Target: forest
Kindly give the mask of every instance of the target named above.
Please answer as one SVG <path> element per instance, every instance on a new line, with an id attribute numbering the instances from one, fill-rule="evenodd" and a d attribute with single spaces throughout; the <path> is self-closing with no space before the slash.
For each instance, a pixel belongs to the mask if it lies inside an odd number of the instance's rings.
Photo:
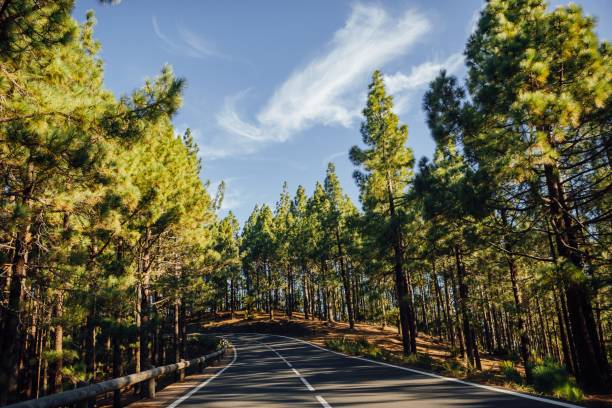
<path id="1" fill-rule="evenodd" d="M 397 326 L 405 356 L 417 354 L 417 337 L 423 332 L 449 344 L 470 370 L 481 370 L 482 353 L 513 356 L 529 384 L 544 360 L 567 370 L 585 392 L 602 392 L 612 384 L 609 362 L 612 356 L 612 274 L 610 256 L 612 225 L 612 46 L 595 35 L 596 21 L 575 4 L 552 9 L 542 0 L 488 0 L 464 49 L 467 77 L 462 79 L 441 71 L 427 90 L 421 104 L 436 148 L 433 158 L 416 160 L 407 144 L 409 128 L 398 119 L 381 71 L 372 73 L 360 129 L 349 155 L 360 194 L 357 204 L 344 192 L 332 162 L 311 193 L 299 185 L 293 194 L 286 182 L 274 208 L 267 204 L 257 206 L 242 227 L 234 215 L 219 216 L 225 186 L 210 194 L 210 184 L 200 179 L 203 164 L 190 130 L 180 135 L 171 121 L 180 106 L 185 80 L 176 77 L 169 66 L 134 90 L 118 97 L 105 88 L 100 46 L 94 35 L 95 16 L 90 12 L 83 23 L 72 18 L 73 1 L 4 0 L 0 9 L 0 365 L 0 405 L 59 392 L 80 383 L 112 378 L 184 358 L 188 324 L 220 311 L 276 314 L 302 313 L 307 320 L 358 322 Z"/>

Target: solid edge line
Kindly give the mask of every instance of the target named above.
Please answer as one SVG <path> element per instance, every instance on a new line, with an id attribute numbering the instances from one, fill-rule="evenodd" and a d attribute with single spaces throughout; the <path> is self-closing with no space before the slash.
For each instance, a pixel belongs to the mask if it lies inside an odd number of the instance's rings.
<path id="1" fill-rule="evenodd" d="M 233 344 L 231 344 L 234 354 L 232 361 L 223 368 L 206 380 L 196 386 L 184 395 L 182 396 L 171 404 L 166 407 L 168 408 L 174 408 L 187 399 L 214 379 L 220 375 L 231 366 L 233 365 L 237 358 L 238 354 L 236 349 Z"/>
<path id="2" fill-rule="evenodd" d="M 585 408 L 580 406 L 572 404 L 530 395 L 495 387 L 469 382 L 450 377 L 447 377 L 427 372 L 409 368 L 387 363 L 356 356 L 349 355 L 322 347 L 305 340 L 282 335 L 270 334 L 266 334 L 269 336 L 275 336 L 289 339 L 304 343 L 321 350 L 349 358 L 360 360 L 380 365 L 399 369 L 435 378 L 480 388 L 492 391 L 542 402 L 567 408 Z"/>

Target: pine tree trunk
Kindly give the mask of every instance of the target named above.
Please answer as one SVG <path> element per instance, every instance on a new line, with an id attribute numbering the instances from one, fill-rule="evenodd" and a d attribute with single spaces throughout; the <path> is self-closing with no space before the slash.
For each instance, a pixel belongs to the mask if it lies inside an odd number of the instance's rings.
<path id="1" fill-rule="evenodd" d="M 142 288 L 141 290 L 142 283 L 138 281 L 136 288 L 135 317 L 134 315 L 137 335 L 137 341 L 136 341 L 133 349 L 134 371 L 135 373 L 139 373 L 141 370 L 141 359 L 140 346 L 142 334 L 141 309 L 142 299 Z M 137 387 L 133 388 L 136 389 Z"/>
<path id="2" fill-rule="evenodd" d="M 86 324 L 85 337 L 85 363 L 86 367 L 87 381 L 95 380 L 96 355 L 95 350 L 96 346 L 95 339 L 95 329 L 96 301 L 95 296 L 91 301 Z"/>
<path id="3" fill-rule="evenodd" d="M 447 327 L 447 332 L 449 339 L 451 343 L 451 348 L 454 349 L 455 347 L 455 335 L 454 326 L 452 320 L 452 313 L 450 307 L 450 297 L 448 288 L 448 284 L 447 271 L 443 269 L 444 288 L 445 296 L 446 323 Z M 459 339 L 460 343 L 462 341 Z"/>
<path id="4" fill-rule="evenodd" d="M 530 350 L 529 352 L 530 340 L 525 325 L 523 316 L 525 316 L 525 312 L 523 302 L 518 284 L 518 283 L 514 261 L 511 256 L 507 256 L 507 260 L 512 288 L 514 301 L 517 312 L 517 328 L 520 338 L 520 351 L 525 369 L 527 383 L 531 383 L 533 379 L 532 374 L 532 364 L 530 360 Z"/>
<path id="5" fill-rule="evenodd" d="M 389 203 L 391 223 L 393 234 L 394 267 L 395 281 L 399 311 L 400 326 L 402 334 L 403 354 L 409 355 L 417 352 L 416 347 L 416 325 L 411 288 L 403 269 L 403 254 L 401 228 L 396 216 L 394 198 L 390 185 L 388 183 L 387 187 Z"/>
<path id="6" fill-rule="evenodd" d="M 177 296 L 174 302 L 173 323 L 173 361 L 176 363 L 180 362 L 181 357 L 180 352 L 180 301 Z"/>
<path id="7" fill-rule="evenodd" d="M 462 326 L 464 335 L 468 366 L 474 366 L 475 362 L 474 347 L 474 341 L 472 337 L 472 331 L 470 325 L 470 319 L 467 302 L 468 300 L 468 288 L 465 279 L 465 272 L 461 257 L 461 251 L 457 245 L 455 248 L 455 255 L 458 283 L 458 292 L 459 296 L 458 301 L 462 319 Z"/>
<path id="8" fill-rule="evenodd" d="M 181 303 L 180 306 L 179 317 L 180 339 L 180 357 L 184 359 L 187 355 L 187 349 L 186 351 L 187 343 L 187 311 L 185 303 Z"/>
<path id="9" fill-rule="evenodd" d="M 559 299 L 557 295 L 553 293 L 555 300 L 555 305 L 559 330 L 559 334 L 562 348 L 564 364 L 570 374 L 574 375 L 574 369 L 573 360 L 570 352 L 568 339 L 567 332 L 559 303 Z"/>
<path id="10" fill-rule="evenodd" d="M 349 274 L 345 263 L 343 250 L 340 237 L 339 229 L 337 225 L 336 228 L 335 233 L 341 272 L 347 310 L 348 320 L 350 329 L 354 329 L 355 323 L 353 305 L 351 290 L 351 286 Z"/>
<path id="11" fill-rule="evenodd" d="M 575 343 L 577 360 L 577 380 L 588 390 L 597 390 L 605 388 L 610 382 L 608 362 L 600 344 L 590 297 L 587 290 L 582 282 L 571 279 L 567 284 L 566 290 L 567 302 L 570 323 Z M 560 257 L 572 263 L 575 268 L 583 271 L 583 263 L 575 233 L 575 228 L 568 212 L 562 185 L 559 178 L 558 171 L 551 165 L 544 166 L 549 198 L 548 205 L 550 212 L 554 235 L 557 247 L 557 252 Z"/>
<path id="12" fill-rule="evenodd" d="M 436 313 L 435 320 L 436 318 L 436 329 L 440 342 L 442 339 L 442 320 L 446 321 L 446 316 L 444 316 L 443 302 L 442 300 L 441 291 L 438 280 L 438 276 L 436 272 L 435 265 L 435 261 L 432 261 L 432 280 L 436 301 L 435 309 Z M 454 345 L 450 346 L 454 348 Z"/>
<path id="13" fill-rule="evenodd" d="M 305 320 L 309 320 L 310 316 L 309 309 L 310 305 L 309 298 L 309 290 L 307 280 L 307 273 L 305 265 L 302 265 L 303 288 L 303 292 L 304 312 L 304 316 Z"/>
<path id="14" fill-rule="evenodd" d="M 536 295 L 535 299 L 537 315 L 538 315 L 539 325 L 542 341 L 544 355 L 551 356 L 551 350 L 546 332 L 546 326 L 542 314 L 539 298 Z"/>
<path id="15" fill-rule="evenodd" d="M 112 335 L 112 354 L 113 352 L 112 361 L 113 361 L 112 368 L 112 377 L 117 378 L 122 375 L 121 362 L 121 347 L 120 332 L 116 329 Z M 121 402 L 121 398 L 119 389 L 113 393 L 113 408 L 120 408 Z M 120 323 L 116 317 L 115 322 Z"/>
<path id="16" fill-rule="evenodd" d="M 9 400 L 9 396 L 15 393 L 17 389 L 18 358 L 17 347 L 20 342 L 20 337 L 19 323 L 24 294 L 23 285 L 24 287 L 27 270 L 27 261 L 29 249 L 30 236 L 29 231 L 30 227 L 27 223 L 18 234 L 16 239 L 11 272 L 8 301 L 2 333 L 3 333 L 2 352 L 0 356 L 2 375 L 0 375 L 0 405 L 6 404 Z"/>
<path id="17" fill-rule="evenodd" d="M 274 311 L 273 298 L 272 277 L 272 272 L 270 266 L 268 262 L 266 262 L 265 270 L 266 270 L 268 281 L 268 305 L 269 319 L 270 321 L 274 320 Z"/>
<path id="18" fill-rule="evenodd" d="M 230 299 L 230 319 L 234 320 L 235 314 L 236 299 L 235 286 L 235 281 L 233 275 L 230 280 L 230 294 L 231 292 Z"/>
<path id="19" fill-rule="evenodd" d="M 60 291 L 58 294 L 55 317 L 56 323 L 54 330 L 54 351 L 56 355 L 56 359 L 53 365 L 52 372 L 51 393 L 62 392 L 62 379 L 63 357 L 62 355 L 63 351 L 63 326 L 61 321 L 63 313 L 63 295 Z"/>
<path id="20" fill-rule="evenodd" d="M 429 320 L 427 314 L 427 299 L 426 295 L 425 286 L 421 286 L 420 288 L 421 296 L 421 310 L 422 314 L 423 330 L 425 333 L 430 334 L 429 324 Z"/>

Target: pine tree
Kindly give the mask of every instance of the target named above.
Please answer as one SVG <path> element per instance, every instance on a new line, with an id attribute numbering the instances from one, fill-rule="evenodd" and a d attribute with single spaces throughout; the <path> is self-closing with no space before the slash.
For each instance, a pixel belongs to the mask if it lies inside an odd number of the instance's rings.
<path id="1" fill-rule="evenodd" d="M 410 272 L 404 270 L 404 245 L 401 225 L 403 212 L 398 203 L 404 194 L 411 177 L 413 158 L 411 150 L 406 145 L 408 131 L 405 125 L 400 126 L 398 118 L 392 111 L 393 106 L 392 97 L 386 94 L 382 74 L 377 70 L 373 75 L 369 89 L 367 105 L 363 112 L 365 119 L 361 127 L 363 141 L 367 148 L 363 150 L 356 146 L 351 149 L 350 158 L 356 166 L 363 166 L 365 173 L 356 170 L 355 177 L 360 188 L 362 201 L 366 211 L 382 214 L 388 223 L 394 255 L 393 261 L 397 295 L 399 306 L 404 352 L 406 354 L 416 353 L 416 328 Z"/>
<path id="2" fill-rule="evenodd" d="M 329 163 L 327 168 L 326 175 L 324 182 L 324 188 L 329 201 L 329 212 L 327 216 L 325 230 L 332 232 L 337 252 L 336 257 L 338 261 L 341 278 L 344 290 L 349 326 L 353 330 L 355 323 L 355 319 L 353 307 L 353 297 L 345 247 L 347 219 L 355 210 L 347 196 L 344 195 L 339 181 L 335 172 L 335 164 Z"/>
<path id="3" fill-rule="evenodd" d="M 473 99 L 477 126 L 465 139 L 466 148 L 482 168 L 494 175 L 500 181 L 528 182 L 533 185 L 542 182 L 542 186 L 533 190 L 550 219 L 560 270 L 573 270 L 563 278 L 569 313 L 578 359 L 577 378 L 587 388 L 599 389 L 609 383 L 609 369 L 597 331 L 592 305 L 592 292 L 585 272 L 593 262 L 586 254 L 586 247 L 597 243 L 586 243 L 580 236 L 587 233 L 576 219 L 574 213 L 582 204 L 600 197 L 609 186 L 587 182 L 579 187 L 584 193 L 577 195 L 572 192 L 577 175 L 592 174 L 606 164 L 597 163 L 605 153 L 601 148 L 602 122 L 610 97 L 610 64 L 606 62 L 608 45 L 600 43 L 594 32 L 594 19 L 584 16 L 579 6 L 560 7 L 549 13 L 545 1 L 498 0 L 489 2 L 482 13 L 476 31 L 469 40 L 466 51 L 469 77 L 468 86 Z"/>

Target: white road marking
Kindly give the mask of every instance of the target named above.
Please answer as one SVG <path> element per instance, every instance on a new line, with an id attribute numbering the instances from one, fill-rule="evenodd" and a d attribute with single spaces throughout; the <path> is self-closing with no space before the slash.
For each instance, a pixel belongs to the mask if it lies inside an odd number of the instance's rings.
<path id="1" fill-rule="evenodd" d="M 237 358 L 238 354 L 236 348 L 231 344 L 234 354 L 232 361 L 223 368 L 216 373 L 205 381 L 201 383 L 195 387 L 187 393 L 175 401 L 171 404 L 166 407 L 168 408 L 174 408 L 184 401 L 190 397 L 196 392 L 220 375 L 231 366 L 233 365 Z"/>
<path id="2" fill-rule="evenodd" d="M 325 408 L 333 408 L 329 404 L 322 396 L 318 395 L 317 394 L 316 398 L 319 403 Z"/>
<path id="3" fill-rule="evenodd" d="M 297 370 L 293 369 L 294 372 L 298 377 L 304 384 L 309 391 L 314 392 L 315 390 L 309 382 L 303 377 L 300 374 Z"/>
<path id="4" fill-rule="evenodd" d="M 495 387 L 474 383 L 423 371 L 396 365 L 369 359 L 363 357 L 353 356 L 325 348 L 304 340 L 282 335 L 265 335 L 268 336 L 274 336 L 292 340 L 314 347 L 321 350 L 345 357 L 388 367 L 419 374 L 430 377 L 488 390 L 518 397 L 537 401 L 557 406 L 568 408 L 584 408 L 577 405 L 549 399 Z M 262 335 L 262 333 L 244 332 L 240 333 L 231 333 L 234 334 L 257 335 Z M 284 357 L 278 355 L 285 361 Z"/>
<path id="5" fill-rule="evenodd" d="M 304 340 L 282 335 L 271 335 L 297 341 L 309 345 L 318 349 L 345 357 L 389 367 L 395 368 L 406 371 L 444 380 L 480 388 L 496 392 L 502 393 L 533 400 L 567 408 L 583 408 L 573 404 L 548 399 L 494 387 L 465 381 L 454 378 L 439 375 L 427 372 L 396 365 L 369 359 L 363 357 L 353 356 L 332 350 L 327 349 Z"/>
<path id="6" fill-rule="evenodd" d="M 277 351 L 275 349 L 264 342 L 257 341 L 269 349 L 273 352 L 283 361 L 291 368 L 295 375 L 299 378 L 309 391 L 314 392 L 315 388 L 299 373 L 299 371 L 292 367 L 291 363 L 283 356 Z M 323 397 L 317 395 L 316 398 L 319 403 L 325 408 L 332 408 Z"/>

